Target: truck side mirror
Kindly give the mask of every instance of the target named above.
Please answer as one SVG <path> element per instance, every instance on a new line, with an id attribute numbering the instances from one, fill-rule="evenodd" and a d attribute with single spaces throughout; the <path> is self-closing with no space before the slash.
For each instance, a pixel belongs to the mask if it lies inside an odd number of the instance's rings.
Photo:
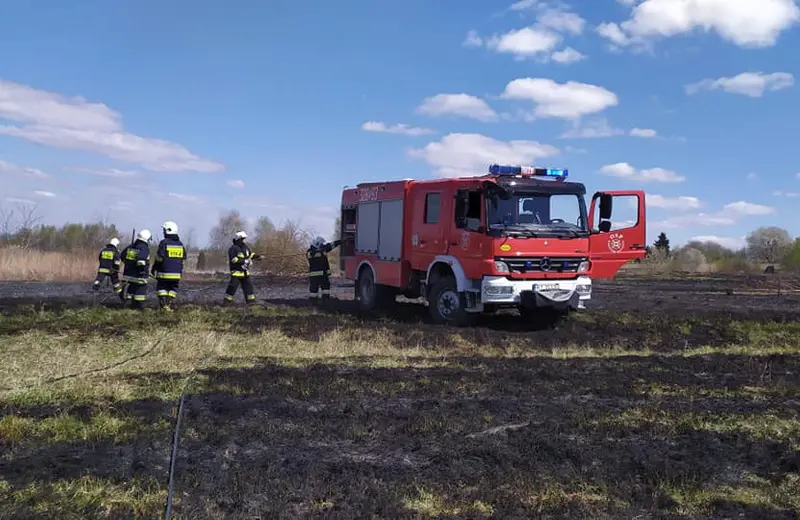
<path id="1" fill-rule="evenodd" d="M 608 194 L 600 194 L 600 201 L 599 210 L 600 214 L 599 216 L 601 221 L 604 220 L 610 220 L 612 213 L 612 201 L 613 197 Z"/>

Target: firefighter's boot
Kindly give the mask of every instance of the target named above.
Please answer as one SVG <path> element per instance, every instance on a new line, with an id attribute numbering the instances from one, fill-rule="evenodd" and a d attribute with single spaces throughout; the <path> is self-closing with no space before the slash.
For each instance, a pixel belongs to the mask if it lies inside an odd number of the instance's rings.
<path id="1" fill-rule="evenodd" d="M 100 284 L 101 285 L 99 281 L 95 280 L 92 285 L 92 289 L 97 292 L 100 288 Z"/>

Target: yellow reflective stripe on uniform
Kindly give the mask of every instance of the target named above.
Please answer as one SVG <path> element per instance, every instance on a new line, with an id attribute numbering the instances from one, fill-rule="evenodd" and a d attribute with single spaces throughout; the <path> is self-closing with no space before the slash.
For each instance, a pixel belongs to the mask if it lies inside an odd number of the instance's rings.
<path id="1" fill-rule="evenodd" d="M 181 274 L 175 273 L 161 273 L 159 272 L 157 276 L 158 279 L 171 280 L 180 280 L 181 278 Z"/>
<path id="2" fill-rule="evenodd" d="M 97 272 L 99 273 L 108 274 L 110 273 L 110 269 L 104 268 L 98 268 Z"/>
<path id="3" fill-rule="evenodd" d="M 175 298 L 177 297 L 177 293 L 175 291 L 171 290 L 167 292 L 167 296 L 171 298 Z"/>
<path id="4" fill-rule="evenodd" d="M 325 274 L 325 272 L 321 270 L 319 271 L 313 271 L 309 272 L 309 276 L 321 276 Z"/>
<path id="5" fill-rule="evenodd" d="M 147 297 L 146 295 L 136 295 L 132 297 L 134 301 L 146 301 Z"/>
<path id="6" fill-rule="evenodd" d="M 168 292 L 167 290 L 158 290 L 157 292 L 157 296 L 161 297 L 162 296 L 167 296 Z"/>
<path id="7" fill-rule="evenodd" d="M 238 255 L 235 255 L 239 258 L 244 258 L 246 257 L 245 253 L 240 253 L 242 252 L 236 254 Z"/>
<path id="8" fill-rule="evenodd" d="M 242 271 L 234 271 L 230 274 L 234 277 L 245 277 L 245 273 Z"/>

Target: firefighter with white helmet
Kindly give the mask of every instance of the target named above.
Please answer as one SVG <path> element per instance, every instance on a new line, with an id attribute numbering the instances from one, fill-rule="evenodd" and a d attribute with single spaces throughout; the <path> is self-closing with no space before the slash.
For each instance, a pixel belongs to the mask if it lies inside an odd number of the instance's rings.
<path id="1" fill-rule="evenodd" d="M 342 243 L 342 240 L 336 240 L 331 243 L 326 243 L 322 236 L 317 236 L 312 242 L 306 253 L 308 262 L 310 299 L 317 300 L 321 289 L 321 299 L 326 300 L 330 299 L 330 266 L 327 254 Z"/>
<path id="2" fill-rule="evenodd" d="M 148 270 L 150 251 L 148 244 L 152 237 L 151 231 L 143 228 L 136 236 L 134 242 L 125 249 L 122 255 L 122 259 L 124 268 L 122 280 L 126 283 L 126 292 L 124 299 L 130 302 L 133 308 L 141 309 L 147 299 Z"/>
<path id="3" fill-rule="evenodd" d="M 171 303 L 175 300 L 184 268 L 186 257 L 186 250 L 178 235 L 178 225 L 171 221 L 167 221 L 162 224 L 163 238 L 158 245 L 155 259 L 150 273 L 156 278 L 156 289 L 160 307 L 166 311 L 172 311 Z"/>
<path id="4" fill-rule="evenodd" d="M 119 277 L 119 272 L 121 265 L 120 253 L 118 247 L 120 242 L 118 238 L 112 237 L 98 255 L 98 260 L 99 264 L 96 278 L 92 286 L 95 291 L 99 290 L 100 286 L 107 276 L 110 278 L 114 292 L 121 295 L 122 288 Z"/>
<path id="5" fill-rule="evenodd" d="M 245 242 L 247 235 L 245 231 L 239 231 L 235 235 L 228 251 L 229 265 L 231 277 L 225 292 L 224 302 L 229 303 L 233 302 L 235 294 L 239 285 L 241 285 L 245 298 L 246 303 L 253 303 L 255 299 L 254 289 L 249 270 L 253 260 L 259 260 L 264 257 L 259 254 L 254 254 L 250 248 Z"/>

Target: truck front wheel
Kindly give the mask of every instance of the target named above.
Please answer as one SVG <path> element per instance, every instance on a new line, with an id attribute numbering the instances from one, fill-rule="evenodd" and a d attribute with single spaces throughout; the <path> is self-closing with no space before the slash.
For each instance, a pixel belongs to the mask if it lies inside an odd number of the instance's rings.
<path id="1" fill-rule="evenodd" d="M 456 280 L 452 277 L 443 277 L 434 283 L 428 295 L 428 304 L 429 312 L 433 321 L 438 324 L 467 325 L 473 321 L 474 316 L 464 310 L 461 298 L 457 288 Z"/>

